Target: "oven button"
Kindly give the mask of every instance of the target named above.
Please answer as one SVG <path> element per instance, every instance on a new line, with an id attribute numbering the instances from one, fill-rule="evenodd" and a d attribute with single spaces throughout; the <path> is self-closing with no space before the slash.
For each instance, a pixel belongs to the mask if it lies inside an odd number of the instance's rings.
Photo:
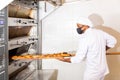
<path id="1" fill-rule="evenodd" d="M 17 63 L 15 61 L 14 66 L 17 66 Z"/>
<path id="2" fill-rule="evenodd" d="M 23 45 L 26 45 L 28 43 L 24 41 L 20 43 Z"/>
<path id="3" fill-rule="evenodd" d="M 21 20 L 16 21 L 19 23 L 21 23 Z"/>
<path id="4" fill-rule="evenodd" d="M 29 38 L 29 42 L 30 40 L 34 41 L 39 39 L 37 38 Z"/>
<path id="5" fill-rule="evenodd" d="M 20 68 L 22 65 L 22 63 L 19 63 Z"/>
<path id="6" fill-rule="evenodd" d="M 31 22 L 34 23 L 34 21 Z"/>

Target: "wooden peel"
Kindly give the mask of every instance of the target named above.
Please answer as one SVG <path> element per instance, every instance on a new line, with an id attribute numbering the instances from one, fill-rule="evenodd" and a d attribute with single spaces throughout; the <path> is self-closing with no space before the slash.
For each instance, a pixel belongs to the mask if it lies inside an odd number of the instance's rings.
<path id="1" fill-rule="evenodd" d="M 61 52 L 63 53 L 59 53 L 49 54 L 43 54 L 37 55 L 29 54 L 17 56 L 13 56 L 12 59 L 14 60 L 27 59 L 51 59 L 61 57 L 71 57 L 76 55 L 73 53 Z M 112 53 L 106 53 L 106 55 L 120 55 L 120 52 L 114 52 Z"/>
<path id="2" fill-rule="evenodd" d="M 106 55 L 120 55 L 120 52 L 109 52 L 111 53 L 106 53 Z"/>

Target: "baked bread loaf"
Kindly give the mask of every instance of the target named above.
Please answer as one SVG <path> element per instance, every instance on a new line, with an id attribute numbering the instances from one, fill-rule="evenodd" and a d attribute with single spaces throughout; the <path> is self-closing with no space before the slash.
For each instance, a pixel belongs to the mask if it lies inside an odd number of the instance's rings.
<path id="1" fill-rule="evenodd" d="M 13 60 L 26 59 L 47 59 L 61 57 L 69 57 L 74 56 L 74 54 L 70 54 L 66 52 L 64 52 L 60 53 L 48 54 L 34 55 L 29 54 L 25 55 L 15 56 L 12 57 Z"/>

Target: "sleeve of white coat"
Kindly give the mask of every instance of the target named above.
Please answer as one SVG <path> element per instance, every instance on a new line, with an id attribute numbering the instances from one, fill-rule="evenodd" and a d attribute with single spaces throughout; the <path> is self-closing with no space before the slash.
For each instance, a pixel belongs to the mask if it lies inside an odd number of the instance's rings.
<path id="1" fill-rule="evenodd" d="M 73 57 L 71 57 L 71 63 L 80 63 L 83 59 L 84 61 L 85 56 L 86 58 L 87 48 L 88 50 L 87 46 L 88 48 L 86 40 L 82 39 L 79 41 L 79 47 L 75 56 Z"/>
<path id="2" fill-rule="evenodd" d="M 107 33 L 105 33 L 106 43 L 107 46 L 113 48 L 117 42 L 116 38 L 115 38 L 111 35 L 110 35 Z"/>

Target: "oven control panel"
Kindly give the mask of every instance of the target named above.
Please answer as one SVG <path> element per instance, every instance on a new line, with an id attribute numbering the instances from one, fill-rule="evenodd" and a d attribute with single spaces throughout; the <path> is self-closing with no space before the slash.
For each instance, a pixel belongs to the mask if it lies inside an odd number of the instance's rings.
<path id="1" fill-rule="evenodd" d="M 4 40 L 4 33 L 5 21 L 5 17 L 4 13 L 5 15 L 4 9 L 2 10 L 0 10 L 0 44 L 2 42 L 3 44 Z"/>
<path id="2" fill-rule="evenodd" d="M 0 45 L 0 71 L 4 69 L 5 67 L 5 59 L 4 55 L 5 51 L 5 45 Z"/>
<path id="3" fill-rule="evenodd" d="M 3 10 L 0 10 L 0 15 L 1 17 L 5 16 L 5 9 L 1 9 Z"/>
<path id="4" fill-rule="evenodd" d="M 5 17 L 4 13 L 5 13 L 4 9 L 2 10 L 0 10 L 0 72 L 3 68 L 4 70 L 5 63 L 4 62 L 5 56 L 4 58 L 5 48 L 5 42 L 4 44 L 5 36 L 4 35 L 5 31 L 4 33 L 5 27 Z"/>
<path id="5" fill-rule="evenodd" d="M 8 55 L 7 50 L 7 10 L 5 7 L 4 9 L 0 10 L 0 80 L 7 80 L 7 74 L 6 70 L 8 69 L 7 66 L 7 53 Z"/>
<path id="6" fill-rule="evenodd" d="M 16 38 L 9 40 L 8 44 L 8 48 L 9 50 L 20 47 L 24 45 L 31 44 L 31 43 L 35 43 L 38 39 L 38 38 L 28 36 L 26 37 L 22 37 Z"/>
<path id="7" fill-rule="evenodd" d="M 14 61 L 11 65 L 10 63 L 8 72 L 9 76 L 13 74 L 14 72 L 18 72 L 22 70 L 24 66 L 25 67 L 26 67 L 33 61 L 31 60 L 16 60 L 18 61 Z"/>
<path id="8" fill-rule="evenodd" d="M 8 20 L 9 21 L 8 26 L 36 26 L 37 24 L 36 20 L 34 19 L 29 19 L 17 18 L 13 18 L 9 17 Z"/>

